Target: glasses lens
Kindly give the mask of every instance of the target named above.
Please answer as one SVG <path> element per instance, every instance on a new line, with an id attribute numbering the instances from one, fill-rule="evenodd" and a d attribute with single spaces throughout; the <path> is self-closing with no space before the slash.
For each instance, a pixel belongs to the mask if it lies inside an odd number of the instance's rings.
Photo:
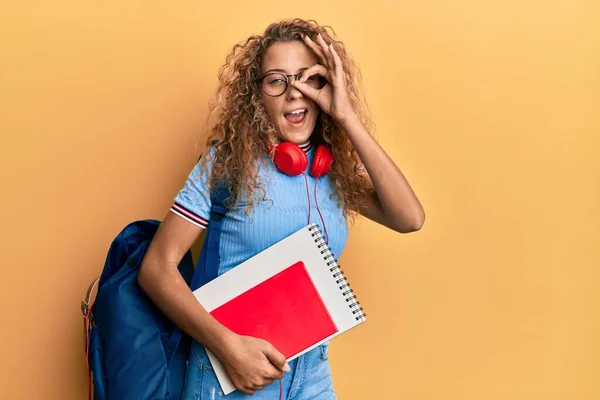
<path id="1" fill-rule="evenodd" d="M 272 96 L 276 96 L 280 95 L 286 91 L 287 87 L 287 80 L 285 75 L 277 73 L 272 73 L 265 76 L 261 81 L 262 89 L 266 94 Z"/>

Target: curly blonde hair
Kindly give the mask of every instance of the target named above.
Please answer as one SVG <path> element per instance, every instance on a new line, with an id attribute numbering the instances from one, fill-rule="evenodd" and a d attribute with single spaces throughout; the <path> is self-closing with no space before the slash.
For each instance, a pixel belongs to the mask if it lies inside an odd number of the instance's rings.
<path id="1" fill-rule="evenodd" d="M 327 43 L 333 43 L 342 61 L 347 77 L 348 92 L 352 103 L 361 121 L 369 128 L 373 125 L 367 113 L 366 103 L 357 90 L 361 80 L 360 71 L 347 53 L 342 42 L 336 40 L 334 31 L 328 26 L 321 26 L 314 20 L 291 19 L 278 22 L 268 26 L 263 35 L 255 35 L 236 45 L 231 49 L 219 71 L 219 86 L 209 108 L 207 123 L 216 115 L 216 120 L 207 137 L 206 146 L 214 148 L 204 158 L 210 161 L 203 164 L 203 169 L 210 163 L 213 168 L 208 183 L 211 190 L 220 182 L 227 182 L 231 195 L 226 203 L 231 207 L 242 195 L 245 199 L 245 210 L 247 214 L 266 194 L 258 176 L 257 160 L 264 160 L 270 138 L 275 137 L 275 128 L 266 113 L 257 81 L 263 57 L 267 49 L 276 42 L 302 41 L 303 36 L 308 35 L 314 42 L 319 32 Z M 329 175 L 335 188 L 338 205 L 351 214 L 357 210 L 373 189 L 366 178 L 363 164 L 340 125 L 326 113 L 321 112 L 310 140 L 314 145 L 325 144 L 331 149 L 334 159 Z M 260 190 L 263 196 L 257 195 Z"/>

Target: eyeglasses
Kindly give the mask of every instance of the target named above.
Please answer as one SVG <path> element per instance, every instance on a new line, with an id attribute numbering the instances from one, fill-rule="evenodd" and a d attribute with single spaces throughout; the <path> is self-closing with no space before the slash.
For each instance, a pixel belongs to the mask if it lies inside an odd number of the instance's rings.
<path id="1" fill-rule="evenodd" d="M 286 92 L 291 77 L 298 81 L 302 73 L 291 75 L 287 75 L 280 73 L 269 73 L 257 80 L 262 91 L 267 95 L 273 97 L 279 96 Z M 326 85 L 326 80 L 321 76 L 315 73 L 315 75 L 308 77 L 305 83 L 310 86 L 318 90 L 322 89 Z"/>

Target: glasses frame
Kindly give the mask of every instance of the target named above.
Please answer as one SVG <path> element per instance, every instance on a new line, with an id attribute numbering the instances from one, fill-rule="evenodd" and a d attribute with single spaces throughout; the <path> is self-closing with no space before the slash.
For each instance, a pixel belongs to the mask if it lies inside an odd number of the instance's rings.
<path id="1" fill-rule="evenodd" d="M 284 94 L 288 89 L 290 85 L 290 78 L 293 76 L 295 80 L 299 80 L 301 75 L 307 70 L 303 70 L 302 72 L 295 74 L 287 75 L 282 72 L 270 72 L 257 79 L 258 85 L 263 93 L 270 97 L 278 97 Z M 263 89 L 262 85 L 262 81 L 269 75 L 281 75 L 285 77 L 285 89 L 279 94 L 269 94 Z M 320 75 L 316 74 L 310 76 L 318 76 L 322 81 L 322 85 L 317 89 L 320 90 L 327 86 L 327 80 Z"/>
<path id="2" fill-rule="evenodd" d="M 286 93 L 289 87 L 290 83 L 290 78 L 293 77 L 297 81 L 304 71 L 301 72 L 297 74 L 290 74 L 288 75 L 281 72 L 270 72 L 266 74 L 261 77 L 256 79 L 262 92 L 266 95 L 270 97 L 278 97 Z M 270 75 L 280 75 L 285 77 L 286 86 L 285 87 L 284 91 L 278 95 L 271 95 L 269 94 L 263 89 L 262 84 L 263 79 L 269 76 Z"/>

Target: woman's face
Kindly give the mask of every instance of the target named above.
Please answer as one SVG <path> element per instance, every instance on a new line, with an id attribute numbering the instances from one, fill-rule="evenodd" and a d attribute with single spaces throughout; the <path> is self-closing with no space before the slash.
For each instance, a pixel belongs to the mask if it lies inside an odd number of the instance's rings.
<path id="1" fill-rule="evenodd" d="M 280 95 L 275 97 L 267 95 L 261 90 L 262 97 L 266 111 L 279 136 L 280 140 L 301 144 L 308 141 L 314 129 L 320 110 L 316 103 L 306 97 L 290 83 L 294 80 L 294 76 L 289 76 L 287 89 Z M 304 70 L 319 62 L 314 53 L 302 41 L 293 41 L 291 42 L 277 42 L 270 46 L 264 54 L 261 67 L 261 77 L 268 75 L 262 82 L 263 86 L 268 85 L 267 89 L 272 93 L 279 93 L 278 87 L 283 88 L 281 80 L 281 74 L 288 75 L 300 74 Z M 271 75 L 271 73 L 279 73 L 280 75 Z"/>

